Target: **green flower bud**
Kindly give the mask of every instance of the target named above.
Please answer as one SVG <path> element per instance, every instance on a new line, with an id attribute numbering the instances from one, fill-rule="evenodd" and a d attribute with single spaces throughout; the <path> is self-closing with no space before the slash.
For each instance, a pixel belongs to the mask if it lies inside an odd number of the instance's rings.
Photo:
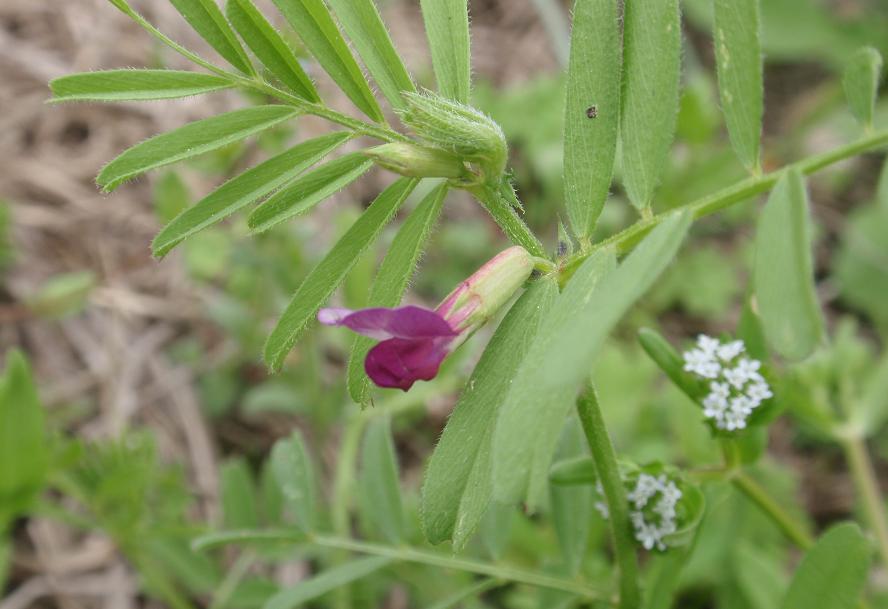
<path id="1" fill-rule="evenodd" d="M 489 183 L 498 182 L 506 167 L 508 150 L 505 136 L 498 124 L 489 117 L 478 110 L 431 93 L 404 93 L 407 108 L 399 113 L 403 122 L 428 144 L 449 151 L 465 161 L 477 164 L 484 174 L 485 181 Z"/>
<path id="2" fill-rule="evenodd" d="M 365 155 L 372 159 L 377 165 L 404 176 L 421 178 L 430 177 L 435 177 L 455 179 L 465 177 L 468 172 L 463 162 L 456 156 L 444 150 L 407 143 L 399 142 L 381 145 L 364 151 Z"/>

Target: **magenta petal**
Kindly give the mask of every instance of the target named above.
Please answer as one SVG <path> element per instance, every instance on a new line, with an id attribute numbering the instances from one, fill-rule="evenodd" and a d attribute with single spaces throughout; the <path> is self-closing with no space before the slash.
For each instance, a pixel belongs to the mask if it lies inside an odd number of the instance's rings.
<path id="1" fill-rule="evenodd" d="M 385 340 L 394 338 L 407 339 L 421 339 L 445 337 L 454 337 L 457 333 L 441 316 L 433 311 L 415 306 L 406 306 L 397 308 L 371 308 L 354 311 L 348 309 L 334 308 L 321 309 L 318 314 L 318 320 L 324 325 L 342 325 L 356 332 L 378 340 Z"/>
<path id="2" fill-rule="evenodd" d="M 379 343 L 369 351 L 365 361 L 365 371 L 375 384 L 381 387 L 402 389 L 407 392 L 416 380 L 430 380 L 437 375 L 441 363 L 448 353 L 448 346 L 451 340 L 447 338 L 440 338 L 420 340 L 407 340 L 399 338 L 393 338 Z"/>

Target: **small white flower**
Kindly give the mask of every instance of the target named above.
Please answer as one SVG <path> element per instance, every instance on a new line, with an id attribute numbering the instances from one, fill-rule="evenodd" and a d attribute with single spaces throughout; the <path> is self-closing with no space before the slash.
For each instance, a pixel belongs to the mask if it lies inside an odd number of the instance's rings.
<path id="1" fill-rule="evenodd" d="M 772 398 L 773 394 L 768 384 L 763 380 L 751 384 L 747 387 L 746 392 L 747 396 L 751 399 L 756 400 L 759 402 Z"/>
<path id="2" fill-rule="evenodd" d="M 716 338 L 710 337 L 704 334 L 699 334 L 697 340 L 697 345 L 700 350 L 711 357 L 715 355 L 720 345 L 720 341 Z"/>
<path id="3" fill-rule="evenodd" d="M 705 378 L 717 378 L 722 366 L 714 359 L 713 354 L 704 351 L 700 349 L 694 349 L 684 353 L 683 356 L 685 363 L 684 370 L 696 374 Z"/>
<path id="4" fill-rule="evenodd" d="M 745 346 L 742 340 L 736 340 L 719 346 L 716 351 L 718 358 L 725 362 L 729 362 L 739 355 L 745 350 Z"/>

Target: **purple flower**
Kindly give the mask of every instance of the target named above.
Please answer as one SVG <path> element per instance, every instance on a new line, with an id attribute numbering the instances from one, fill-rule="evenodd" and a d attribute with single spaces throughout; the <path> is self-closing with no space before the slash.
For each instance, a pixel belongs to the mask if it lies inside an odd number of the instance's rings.
<path id="1" fill-rule="evenodd" d="M 371 308 L 355 311 L 339 308 L 327 308 L 319 310 L 318 321 L 327 326 L 344 326 L 355 332 L 382 341 L 370 350 L 365 360 L 365 371 L 372 381 L 380 387 L 397 388 L 407 391 L 416 380 L 429 380 L 435 377 L 444 358 L 490 318 L 521 286 L 533 270 L 534 260 L 523 248 L 514 247 L 503 251 L 457 287 L 434 311 L 411 305 L 394 308 Z"/>

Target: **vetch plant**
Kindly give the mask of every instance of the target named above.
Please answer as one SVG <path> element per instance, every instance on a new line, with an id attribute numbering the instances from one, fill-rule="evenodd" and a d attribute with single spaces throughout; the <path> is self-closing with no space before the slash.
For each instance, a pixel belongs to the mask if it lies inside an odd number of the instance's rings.
<path id="1" fill-rule="evenodd" d="M 369 382 L 410 392 L 351 415 L 343 432 L 329 499 L 320 492 L 308 444 L 299 432 L 276 443 L 268 465 L 279 508 L 271 522 L 252 518 L 196 539 L 194 546 L 285 544 L 324 550 L 321 571 L 294 585 L 274 586 L 260 601 L 265 609 L 293 608 L 334 591 L 333 606 L 351 607 L 350 584 L 408 563 L 474 574 L 463 596 L 442 601 L 441 608 L 496 587 L 526 585 L 560 592 L 568 604 L 646 608 L 670 606 L 708 510 L 702 486 L 725 481 L 742 494 L 800 550 L 807 552 L 780 605 L 785 609 L 852 607 L 866 593 L 871 541 L 855 524 L 838 525 L 816 541 L 806 524 L 771 495 L 754 468 L 766 454 L 769 424 L 784 411 L 801 409 L 780 386 L 809 357 L 829 347 L 814 278 L 806 177 L 846 159 L 886 148 L 888 132 L 874 117 L 881 63 L 874 48 L 855 55 L 843 83 L 853 112 L 863 125 L 845 144 L 766 172 L 762 147 L 763 81 L 759 0 L 714 0 L 713 34 L 719 94 L 729 140 L 748 177 L 670 209 L 658 204 L 659 187 L 671 155 L 682 87 L 682 21 L 678 0 L 576 0 L 574 7 L 564 113 L 564 213 L 570 224 L 560 230 L 561 245 L 553 255 L 523 220 L 524 207 L 510 179 L 508 140 L 495 120 L 472 106 L 469 21 L 466 0 L 421 0 L 437 87 L 426 91 L 406 69 L 373 0 L 273 0 L 283 20 L 361 117 L 331 108 L 287 40 L 250 0 L 228 0 L 224 13 L 213 0 L 171 0 L 174 6 L 229 66 L 217 65 L 167 37 L 124 0 L 109 2 L 202 71 L 116 70 L 67 76 L 51 82 L 55 102 L 162 100 L 238 88 L 263 103 L 192 123 L 137 144 L 103 167 L 96 182 L 106 192 L 152 170 L 207 153 L 310 115 L 329 121 L 335 131 L 294 145 L 228 181 L 170 221 L 151 246 L 160 259 L 188 238 L 236 213 L 245 212 L 251 233 L 264 233 L 307 213 L 375 168 L 397 174 L 301 283 L 267 339 L 263 358 L 273 373 L 288 365 L 288 354 L 316 320 L 358 332 L 348 363 L 348 394 L 363 406 L 372 400 Z M 607 338 L 670 265 L 697 220 L 768 194 L 756 228 L 754 268 L 740 338 L 723 341 L 703 335 L 682 355 L 653 329 L 640 332 L 641 345 L 670 380 L 698 405 L 723 462 L 676 467 L 619 459 L 607 428 L 592 373 Z M 514 244 L 463 282 L 434 310 L 401 303 L 450 190 L 473 196 Z M 500 311 L 505 313 L 473 370 L 425 468 L 418 510 L 422 536 L 410 538 L 389 419 L 412 410 L 423 391 L 458 381 L 439 371 L 445 358 Z M 821 429 L 844 447 L 884 566 L 888 563 L 888 523 L 864 439 L 869 434 L 826 407 L 814 417 Z M 522 568 L 496 558 L 508 537 L 499 514 L 518 505 L 549 517 L 563 547 L 565 569 L 550 567 L 542 555 Z M 368 306 L 357 311 L 328 305 L 354 266 L 425 181 L 427 193 L 401 224 L 369 290 Z M 621 205 L 611 192 L 624 192 L 636 221 L 598 240 L 596 230 L 605 205 Z M 612 562 L 589 565 L 589 523 L 596 509 L 606 515 Z M 361 456 L 364 519 L 385 541 L 358 539 L 352 527 L 352 485 Z M 231 595 L 259 555 L 250 550 L 229 576 Z M 463 557 L 478 534 L 494 558 Z M 569 449 L 580 456 L 556 462 L 556 453 Z M 453 553 L 421 546 L 451 542 Z M 587 447 L 564 440 L 582 432 Z M 362 149 L 333 156 L 348 142 Z"/>

